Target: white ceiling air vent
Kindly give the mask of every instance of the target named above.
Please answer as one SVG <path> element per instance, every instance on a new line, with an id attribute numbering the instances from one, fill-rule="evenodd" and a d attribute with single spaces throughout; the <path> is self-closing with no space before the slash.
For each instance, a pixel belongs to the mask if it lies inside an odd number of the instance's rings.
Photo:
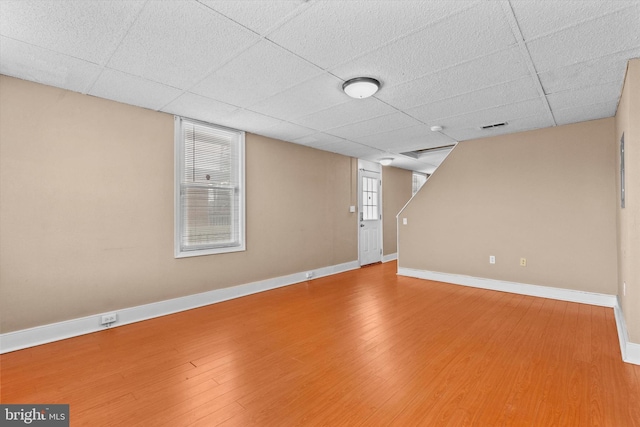
<path id="1" fill-rule="evenodd" d="M 490 129 L 504 126 L 508 124 L 507 122 L 503 122 L 499 123 L 496 123 L 488 125 L 482 126 L 481 125 L 480 129 Z"/>
<path id="2" fill-rule="evenodd" d="M 435 152 L 452 149 L 456 144 L 451 144 L 449 145 L 436 147 L 416 150 L 413 151 L 400 153 L 400 154 L 417 159 L 421 158 L 421 157 Z"/>

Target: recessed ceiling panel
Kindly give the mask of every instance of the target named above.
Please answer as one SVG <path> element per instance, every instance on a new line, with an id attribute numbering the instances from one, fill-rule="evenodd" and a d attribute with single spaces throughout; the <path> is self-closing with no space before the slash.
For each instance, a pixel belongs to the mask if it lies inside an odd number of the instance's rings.
<path id="1" fill-rule="evenodd" d="M 473 59 L 479 58 L 504 49 L 515 44 L 515 39 L 498 3 L 494 2 L 482 2 L 471 8 L 458 13 L 363 56 L 337 67 L 330 69 L 333 73 L 344 79 L 366 74 L 382 78 L 383 86 L 380 93 L 385 90 L 385 85 L 394 86 Z"/>
<path id="2" fill-rule="evenodd" d="M 328 130 L 325 132 L 343 138 L 355 140 L 364 136 L 415 126 L 422 123 L 402 113 L 395 113 L 389 115 L 383 116 L 368 120 Z"/>
<path id="3" fill-rule="evenodd" d="M 281 122 L 276 125 L 272 127 L 267 128 L 262 131 L 263 135 L 279 139 L 285 141 L 291 141 L 307 136 L 314 134 L 316 131 L 308 128 L 287 122 Z"/>
<path id="4" fill-rule="evenodd" d="M 197 95 L 189 93 L 185 93 L 176 99 L 163 108 L 161 111 L 214 124 L 219 124 L 224 125 L 227 119 L 238 107 Z"/>
<path id="5" fill-rule="evenodd" d="M 389 131 L 361 137 L 355 140 L 373 147 L 387 151 L 400 152 L 422 149 L 451 144 L 456 141 L 442 133 L 430 131 L 429 126 L 423 125 L 416 126 Z"/>
<path id="6" fill-rule="evenodd" d="M 560 125 L 573 123 L 610 117 L 614 116 L 618 104 L 617 100 L 607 102 L 581 106 L 574 108 L 558 110 L 554 111 L 554 117 L 556 118 L 556 122 Z"/>
<path id="7" fill-rule="evenodd" d="M 573 0 L 553 1 L 543 0 L 531 1 L 515 0 L 510 2 L 525 40 L 530 40 L 537 37 L 546 35 L 604 15 L 637 4 L 637 1 L 593 1 Z"/>
<path id="8" fill-rule="evenodd" d="M 436 123 L 438 119 L 496 107 L 501 105 L 512 104 L 522 100 L 531 99 L 538 97 L 538 93 L 533 81 L 530 77 L 525 77 L 520 79 L 479 90 L 407 110 L 410 115 L 426 123 Z"/>
<path id="9" fill-rule="evenodd" d="M 290 121 L 302 116 L 308 115 L 352 100 L 342 91 L 341 87 L 343 82 L 339 79 L 328 74 L 323 74 L 296 86 L 281 92 L 263 101 L 251 106 L 252 110 L 271 116 Z"/>
<path id="10" fill-rule="evenodd" d="M 533 99 L 525 101 L 501 106 L 488 109 L 446 118 L 439 120 L 439 124 L 443 126 L 447 129 L 447 134 L 457 139 L 455 129 L 474 128 L 478 128 L 489 124 L 505 122 L 511 124 L 515 119 L 532 116 L 540 116 L 544 115 L 546 110 L 541 99 Z M 512 126 L 505 126 L 499 129 L 507 132 L 514 131 Z"/>
<path id="11" fill-rule="evenodd" d="M 182 94 L 182 91 L 172 87 L 167 86 L 114 70 L 105 69 L 100 75 L 96 82 L 92 86 L 89 93 L 91 95 L 113 100 L 124 103 L 154 110 L 158 110 Z"/>
<path id="12" fill-rule="evenodd" d="M 380 92 L 377 97 L 398 108 L 409 108 L 451 97 L 509 81 L 516 80 L 529 74 L 521 53 L 517 47 L 512 47 L 495 53 L 459 64 L 409 82 L 404 83 Z"/>
<path id="13" fill-rule="evenodd" d="M 261 133 L 264 129 L 273 127 L 281 123 L 281 120 L 248 110 L 244 109 L 237 109 L 220 119 L 218 123 L 228 127 L 254 133 Z"/>
<path id="14" fill-rule="evenodd" d="M 312 2 L 309 8 L 270 34 L 268 38 L 323 68 L 330 68 L 384 45 L 402 36 L 415 31 L 462 8 L 467 7 L 467 2 L 427 1 L 407 1 L 400 3 L 393 1 L 350 0 L 339 2 L 326 1 Z"/>
<path id="15" fill-rule="evenodd" d="M 296 85 L 322 73 L 320 69 L 275 45 L 270 42 L 263 40 L 248 49 L 216 71 L 211 74 L 189 91 L 229 103 L 249 106 Z"/>
<path id="16" fill-rule="evenodd" d="M 342 145 L 347 141 L 342 138 L 327 134 L 325 133 L 319 132 L 314 134 L 295 139 L 292 142 L 301 144 L 321 149 L 324 146 L 341 143 Z"/>
<path id="17" fill-rule="evenodd" d="M 203 5 L 196 2 L 175 2 L 149 1 L 146 5 L 139 17 L 107 65 L 112 68 L 182 89 L 188 89 L 215 68 L 220 66 L 259 40 L 259 36 L 250 32 L 243 27 L 219 15 Z"/>
<path id="18" fill-rule="evenodd" d="M 0 4 L 0 34 L 5 36 L 60 53 L 102 65 L 107 61 L 125 35 L 130 25 L 136 18 L 145 2 L 141 1 L 31 1 L 27 0 L 11 1 L 2 0 Z"/>
<path id="19" fill-rule="evenodd" d="M 383 157 L 384 154 L 385 153 L 379 150 L 349 141 L 344 141 L 340 142 L 327 144 L 322 146 L 321 149 L 324 150 L 346 155 L 352 157 L 359 158 L 363 158 L 367 156 L 376 156 Z"/>
<path id="20" fill-rule="evenodd" d="M 262 35 L 266 34 L 268 30 L 285 21 L 289 15 L 293 14 L 296 10 L 307 6 L 304 1 L 296 0 L 244 0 L 240 1 L 218 0 L 197 0 L 205 5 L 213 9 L 244 26 Z"/>
<path id="21" fill-rule="evenodd" d="M 624 77 L 627 63 L 629 58 L 640 57 L 640 46 L 638 48 L 610 55 L 600 58 L 552 70 L 539 74 L 539 78 L 546 94 L 550 94 L 567 90 L 572 90 L 591 87 L 591 86 L 614 82 L 622 84 Z"/>
<path id="22" fill-rule="evenodd" d="M 608 53 L 613 53 L 638 48 L 640 44 L 640 16 L 639 7 L 632 7 L 598 18 L 550 35 L 526 43 L 536 69 L 539 73 L 601 57 Z"/>
<path id="23" fill-rule="evenodd" d="M 50 50 L 11 39 L 0 35 L 0 73 L 6 75 L 78 92 L 85 92 L 89 86 L 100 72 L 101 68 L 95 64 L 66 55 L 60 54 Z"/>
<path id="24" fill-rule="evenodd" d="M 544 128 L 552 126 L 551 121 L 547 114 L 542 115 L 518 118 L 510 121 L 506 126 L 487 129 L 479 129 L 476 127 L 472 127 L 466 128 L 462 127 L 451 130 L 450 134 L 461 141 L 466 140 L 481 138 L 519 132 L 535 129 Z"/>
<path id="25" fill-rule="evenodd" d="M 396 110 L 388 105 L 373 97 L 363 99 L 355 99 L 345 103 L 295 119 L 296 123 L 320 130 L 330 129 L 394 113 Z"/>
<path id="26" fill-rule="evenodd" d="M 553 111 L 570 108 L 574 108 L 593 103 L 594 99 L 606 101 L 616 101 L 620 98 L 622 87 L 621 83 L 616 82 L 602 85 L 554 93 L 546 97 Z"/>

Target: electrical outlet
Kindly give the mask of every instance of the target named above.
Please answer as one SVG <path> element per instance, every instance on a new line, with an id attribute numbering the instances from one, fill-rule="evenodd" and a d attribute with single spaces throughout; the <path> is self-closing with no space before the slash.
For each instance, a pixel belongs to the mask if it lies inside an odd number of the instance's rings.
<path id="1" fill-rule="evenodd" d="M 527 263 L 527 262 L 526 258 L 520 258 L 520 266 L 525 267 L 526 267 Z"/>
<path id="2" fill-rule="evenodd" d="M 306 274 L 306 278 L 309 279 L 311 279 L 314 275 L 314 273 L 312 272 L 307 272 Z"/>
<path id="3" fill-rule="evenodd" d="M 489 263 L 491 264 L 495 264 L 496 262 L 495 256 L 490 256 L 489 259 Z"/>
<path id="4" fill-rule="evenodd" d="M 110 313 L 101 316 L 101 325 L 109 325 L 116 322 L 117 320 L 117 314 L 115 313 Z"/>
<path id="5" fill-rule="evenodd" d="M 623 296 L 626 296 L 626 282 L 623 282 Z"/>
<path id="6" fill-rule="evenodd" d="M 407 225 L 408 221 L 407 223 L 407 218 L 404 218 L 402 219 L 403 225 Z"/>

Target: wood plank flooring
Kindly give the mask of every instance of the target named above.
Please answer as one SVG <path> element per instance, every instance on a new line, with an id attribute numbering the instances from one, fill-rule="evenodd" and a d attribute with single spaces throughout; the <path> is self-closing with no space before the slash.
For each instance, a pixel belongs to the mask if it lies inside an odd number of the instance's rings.
<path id="1" fill-rule="evenodd" d="M 0 356 L 1 403 L 70 403 L 71 426 L 460 426 L 640 426 L 640 366 L 622 363 L 612 309 L 484 290 L 397 276 L 395 261 L 258 294 L 194 310 L 11 353 Z"/>

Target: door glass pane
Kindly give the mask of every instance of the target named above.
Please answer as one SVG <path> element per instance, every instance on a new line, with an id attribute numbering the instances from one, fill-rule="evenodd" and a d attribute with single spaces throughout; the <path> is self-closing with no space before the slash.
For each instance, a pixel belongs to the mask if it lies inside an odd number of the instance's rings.
<path id="1" fill-rule="evenodd" d="M 378 194 L 377 178 L 363 177 L 362 185 L 363 215 L 363 220 L 378 220 Z"/>

